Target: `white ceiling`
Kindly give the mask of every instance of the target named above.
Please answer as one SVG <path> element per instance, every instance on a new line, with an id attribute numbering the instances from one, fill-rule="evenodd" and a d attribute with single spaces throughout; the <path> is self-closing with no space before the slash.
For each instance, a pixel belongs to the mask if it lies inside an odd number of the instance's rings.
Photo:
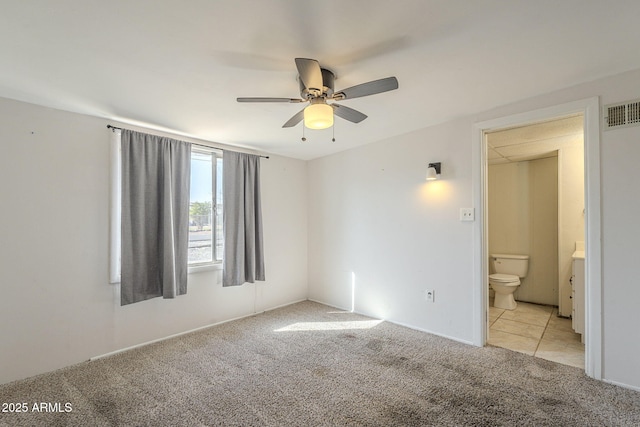
<path id="1" fill-rule="evenodd" d="M 488 164 L 494 164 L 523 161 L 556 156 L 560 149 L 584 143 L 583 116 L 577 115 L 530 125 L 496 131 L 487 134 L 487 144 Z"/>
<path id="2" fill-rule="evenodd" d="M 594 79 L 640 68 L 639 2 L 635 0 L 538 0 L 534 1 L 472 0 L 260 0 L 86 0 L 28 1 L 0 0 L 0 96 L 215 141 L 303 159 L 315 158 Z M 284 129 L 280 126 L 301 109 L 301 104 L 238 104 L 236 96 L 299 97 L 294 57 L 314 58 L 337 74 L 336 90 L 392 75 L 399 79 L 399 90 L 341 102 L 370 116 L 358 125 L 336 118 L 335 142 L 331 142 L 331 130 L 306 131 L 307 142 L 301 142 L 302 126 Z"/>

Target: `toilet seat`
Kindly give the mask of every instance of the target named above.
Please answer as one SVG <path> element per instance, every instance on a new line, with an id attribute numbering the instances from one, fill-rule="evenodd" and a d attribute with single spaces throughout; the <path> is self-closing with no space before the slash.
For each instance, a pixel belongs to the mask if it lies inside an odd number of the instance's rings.
<path id="1" fill-rule="evenodd" d="M 519 285 L 520 283 L 519 277 L 515 275 L 497 273 L 495 274 L 491 274 L 489 277 L 490 281 L 492 281 L 496 283 L 505 284 L 515 283 L 515 284 Z"/>

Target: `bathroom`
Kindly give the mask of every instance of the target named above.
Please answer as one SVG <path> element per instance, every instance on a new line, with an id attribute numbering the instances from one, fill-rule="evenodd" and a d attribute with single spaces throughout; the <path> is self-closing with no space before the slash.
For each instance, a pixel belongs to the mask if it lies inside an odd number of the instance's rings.
<path id="1" fill-rule="evenodd" d="M 576 249 L 584 249 L 584 154 L 583 117 L 578 115 L 536 124 L 487 133 L 488 161 L 487 183 L 489 254 L 516 254 L 529 256 L 528 271 L 513 294 L 518 307 L 513 311 L 490 307 L 489 343 L 576 366 L 584 366 L 584 346 L 569 319 L 573 308 L 571 283 L 573 256 Z M 557 356 L 566 350 L 569 354 Z"/>

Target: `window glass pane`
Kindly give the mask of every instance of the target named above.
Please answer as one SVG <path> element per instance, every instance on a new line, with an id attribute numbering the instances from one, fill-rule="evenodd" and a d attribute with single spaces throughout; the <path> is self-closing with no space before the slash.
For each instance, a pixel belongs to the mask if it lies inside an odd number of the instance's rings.
<path id="1" fill-rule="evenodd" d="M 217 199 L 215 215 L 215 235 L 216 249 L 215 251 L 216 261 L 222 261 L 224 248 L 223 227 L 223 211 L 222 178 L 222 167 L 223 159 L 218 157 L 216 160 L 216 201 Z"/>
<path id="2" fill-rule="evenodd" d="M 189 233 L 189 252 L 188 260 L 189 264 L 207 263 L 213 261 L 213 247 L 212 243 L 213 223 L 212 219 L 213 181 L 213 162 L 214 157 L 212 153 L 205 153 L 193 151 L 191 157 L 191 175 Z"/>

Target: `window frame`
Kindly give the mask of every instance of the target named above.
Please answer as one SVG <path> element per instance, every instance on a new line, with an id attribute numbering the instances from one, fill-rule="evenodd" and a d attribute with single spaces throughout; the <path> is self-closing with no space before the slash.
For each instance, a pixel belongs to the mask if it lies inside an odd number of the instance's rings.
<path id="1" fill-rule="evenodd" d="M 109 284 L 119 284 L 121 280 L 121 197 L 122 191 L 121 168 L 121 129 L 111 129 L 110 136 L 110 187 L 109 250 Z M 222 253 L 218 261 L 216 234 L 217 222 L 215 213 L 218 209 L 217 190 L 217 175 L 218 159 L 222 160 L 223 150 L 192 143 L 192 151 L 196 151 L 211 154 L 213 159 L 212 166 L 213 170 L 212 177 L 212 261 L 188 264 L 188 274 L 211 270 L 223 270 Z"/>
<path id="2" fill-rule="evenodd" d="M 211 220 L 212 260 L 210 261 L 188 263 L 188 273 L 201 271 L 222 269 L 222 253 L 218 254 L 218 244 L 217 234 L 218 220 L 216 215 L 218 208 L 218 190 L 217 185 L 222 183 L 218 183 L 217 174 L 218 164 L 218 160 L 222 160 L 223 154 L 222 150 L 198 145 L 199 146 L 192 145 L 192 153 L 211 155 L 212 159 L 212 179 Z"/>
<path id="3" fill-rule="evenodd" d="M 109 230 L 110 234 L 109 271 L 109 283 L 114 284 L 120 283 L 121 279 L 121 192 L 122 188 L 121 175 L 121 129 L 111 129 L 110 136 L 110 217 L 110 225 Z"/>

